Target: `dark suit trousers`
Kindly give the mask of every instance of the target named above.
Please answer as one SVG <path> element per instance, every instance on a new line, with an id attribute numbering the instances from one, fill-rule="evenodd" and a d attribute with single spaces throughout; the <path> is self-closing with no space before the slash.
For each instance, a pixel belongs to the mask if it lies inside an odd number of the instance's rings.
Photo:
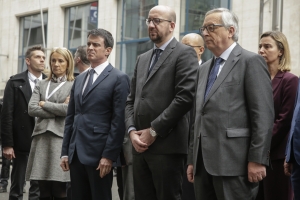
<path id="1" fill-rule="evenodd" d="M 181 200 L 182 190 L 182 178 L 183 174 L 186 155 L 182 154 L 170 154 L 162 155 L 152 154 L 146 151 L 146 152 L 139 154 L 133 154 L 133 172 L 134 184 L 135 200 Z"/>
<path id="2" fill-rule="evenodd" d="M 182 188 L 183 192 L 182 196 L 182 200 L 195 200 L 195 196 L 194 187 L 193 183 L 189 182 L 187 178 L 187 172 L 186 174 L 187 167 L 185 167 L 185 169 L 183 177 L 183 181 Z"/>
<path id="3" fill-rule="evenodd" d="M 110 173 L 101 179 L 99 175 L 100 174 L 99 170 L 96 170 L 97 167 L 84 165 L 79 161 L 76 151 L 75 151 L 70 167 L 71 184 L 72 192 L 72 200 L 81 200 L 85 199 L 94 200 L 112 200 L 112 194 L 111 189 L 112 185 L 113 173 Z"/>
<path id="4" fill-rule="evenodd" d="M 15 156 L 17 157 L 13 159 L 12 169 L 11 176 L 11 186 L 9 196 L 9 200 L 22 200 L 23 198 L 23 189 L 25 180 L 25 176 L 28 159 L 28 153 L 20 153 L 15 151 Z M 38 200 L 39 198 L 39 189 L 38 182 L 36 181 L 30 181 L 29 196 L 28 200 Z"/>
<path id="5" fill-rule="evenodd" d="M 259 183 L 250 183 L 247 176 L 213 176 L 208 173 L 205 168 L 202 157 L 202 153 L 203 152 L 199 151 L 198 156 L 197 167 L 197 171 L 194 177 L 194 183 L 195 195 L 197 200 L 254 200 L 257 194 Z"/>
<path id="6" fill-rule="evenodd" d="M 294 194 L 294 200 L 300 200 L 300 166 L 294 159 L 293 165 L 293 169 L 292 173 L 291 178 Z"/>

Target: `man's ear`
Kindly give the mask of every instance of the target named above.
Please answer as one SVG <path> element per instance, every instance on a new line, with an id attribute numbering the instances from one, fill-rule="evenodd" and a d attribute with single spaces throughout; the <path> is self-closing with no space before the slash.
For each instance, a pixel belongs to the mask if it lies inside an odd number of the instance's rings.
<path id="1" fill-rule="evenodd" d="M 107 47 L 105 50 L 105 55 L 108 57 L 110 54 L 112 50 L 112 48 L 111 47 Z"/>
<path id="2" fill-rule="evenodd" d="M 28 58 L 26 58 L 25 61 L 28 67 L 30 64 L 30 59 Z"/>
<path id="3" fill-rule="evenodd" d="M 229 34 L 229 38 L 233 38 L 233 34 L 234 35 L 236 30 L 235 29 L 233 26 L 231 26 L 228 28 Z"/>

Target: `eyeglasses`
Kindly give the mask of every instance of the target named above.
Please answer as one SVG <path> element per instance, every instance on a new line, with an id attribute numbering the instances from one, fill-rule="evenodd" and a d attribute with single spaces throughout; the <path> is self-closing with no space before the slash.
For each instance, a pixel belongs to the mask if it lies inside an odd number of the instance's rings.
<path id="1" fill-rule="evenodd" d="M 201 46 L 196 46 L 185 44 L 186 45 L 192 47 L 203 47 Z"/>
<path id="2" fill-rule="evenodd" d="M 147 18 L 146 21 L 146 25 L 149 26 L 151 21 L 152 21 L 154 25 L 159 25 L 162 21 L 166 21 L 171 23 L 171 21 L 169 20 L 162 19 L 158 18 L 154 18 L 150 19 L 152 18 Z"/>
<path id="3" fill-rule="evenodd" d="M 217 27 L 224 27 L 224 25 L 220 24 L 209 24 L 211 25 L 204 26 L 200 28 L 199 29 L 199 30 L 202 35 L 205 29 L 209 32 L 214 32 L 216 26 Z"/>

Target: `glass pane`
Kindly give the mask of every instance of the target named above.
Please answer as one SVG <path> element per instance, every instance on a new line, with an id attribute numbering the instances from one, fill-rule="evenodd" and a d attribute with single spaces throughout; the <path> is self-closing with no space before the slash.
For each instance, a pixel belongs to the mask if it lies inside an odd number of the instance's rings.
<path id="1" fill-rule="evenodd" d="M 116 64 L 118 64 L 122 66 L 118 66 L 118 68 L 129 75 L 130 79 L 133 75 L 137 57 L 141 54 L 147 51 L 152 48 L 153 48 L 153 44 L 152 41 L 148 40 L 149 41 L 143 41 L 130 43 L 122 44 L 117 45 L 117 56 Z"/>
<path id="2" fill-rule="evenodd" d="M 70 49 L 76 49 L 78 46 L 86 44 L 87 40 L 87 35 L 90 30 L 97 28 L 98 18 L 98 2 L 93 2 L 93 3 L 81 5 L 73 7 L 67 8 L 66 11 L 66 23 L 68 28 L 67 29 L 65 35 L 66 46 Z"/>
<path id="3" fill-rule="evenodd" d="M 27 49 L 33 46 L 39 45 L 43 46 L 42 22 L 42 21 L 40 13 L 35 15 L 33 15 L 20 18 L 20 37 L 19 41 L 20 41 L 19 47 L 20 45 L 19 52 L 18 71 L 21 72 L 27 69 L 27 67 L 24 58 Z M 43 13 L 44 35 L 45 33 L 45 44 L 47 47 L 47 27 L 48 15 L 47 13 Z"/>
<path id="4" fill-rule="evenodd" d="M 202 25 L 205 17 L 206 12 L 214 8 L 225 7 L 225 8 L 229 8 L 229 6 L 230 0 L 182 0 L 181 3 L 181 17 L 180 34 L 181 38 L 185 35 L 192 32 L 197 33 L 199 33 L 199 29 Z M 206 61 L 207 60 L 213 56 L 211 52 L 207 49 L 205 49 L 205 51 L 203 55 L 202 56 L 202 60 Z"/>

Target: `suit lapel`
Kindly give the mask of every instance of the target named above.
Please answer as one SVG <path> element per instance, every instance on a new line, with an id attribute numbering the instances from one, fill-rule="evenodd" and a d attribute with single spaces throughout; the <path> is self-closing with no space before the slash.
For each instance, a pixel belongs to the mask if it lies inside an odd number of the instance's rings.
<path id="1" fill-rule="evenodd" d="M 235 48 L 233 49 L 225 63 L 225 64 L 222 69 L 219 75 L 215 81 L 206 99 L 205 104 L 220 86 L 223 82 L 230 72 L 234 67 L 239 59 L 239 56 L 241 53 L 242 48 L 237 44 Z"/>
<path id="2" fill-rule="evenodd" d="M 28 74 L 28 70 L 24 72 L 23 73 L 21 77 L 24 81 L 24 84 L 19 86 L 19 88 L 23 94 L 25 99 L 27 103 L 28 104 L 30 100 L 32 94 L 32 90 L 29 82 Z"/>
<path id="3" fill-rule="evenodd" d="M 92 86 L 85 96 L 83 98 L 84 100 L 86 96 L 87 97 L 92 90 L 106 78 L 109 74 L 113 68 L 113 67 L 110 63 L 102 72 L 94 82 L 92 85 Z"/>
<path id="4" fill-rule="evenodd" d="M 153 76 L 160 67 L 173 51 L 177 43 L 177 40 L 174 38 L 165 49 L 162 53 L 157 62 L 153 67 L 152 71 L 151 72 L 146 80 L 145 84 L 147 83 L 149 79 Z M 150 59 L 151 61 L 151 58 Z"/>
<path id="5" fill-rule="evenodd" d="M 82 75 L 84 76 L 80 76 L 76 77 L 76 78 L 78 82 L 78 84 L 80 87 L 79 93 L 79 97 L 80 105 L 82 105 L 82 101 L 83 97 L 82 92 L 83 94 L 82 90 L 83 92 L 84 83 L 85 83 L 88 76 L 88 71 L 84 72 L 85 74 Z"/>
<path id="6" fill-rule="evenodd" d="M 141 68 L 141 73 L 143 76 L 143 80 L 142 78 L 143 82 L 142 84 L 143 86 L 146 82 L 148 78 L 148 73 L 151 61 L 151 60 L 153 53 L 154 50 L 150 51 L 148 51 L 145 55 L 144 61 L 145 59 L 145 64 L 143 64 L 145 65 L 141 64 L 145 67 Z"/>
<path id="7" fill-rule="evenodd" d="M 274 78 L 273 77 L 272 84 L 273 92 L 277 89 L 281 82 L 284 74 L 284 72 L 280 71 L 278 71 Z"/>
<path id="8" fill-rule="evenodd" d="M 213 59 L 210 60 L 212 61 L 209 61 L 202 65 L 200 70 L 199 73 L 197 92 L 197 100 L 196 104 L 199 104 L 198 108 L 201 108 L 204 102 L 204 98 L 206 87 L 207 82 L 209 74 L 211 68 L 213 63 Z"/>

